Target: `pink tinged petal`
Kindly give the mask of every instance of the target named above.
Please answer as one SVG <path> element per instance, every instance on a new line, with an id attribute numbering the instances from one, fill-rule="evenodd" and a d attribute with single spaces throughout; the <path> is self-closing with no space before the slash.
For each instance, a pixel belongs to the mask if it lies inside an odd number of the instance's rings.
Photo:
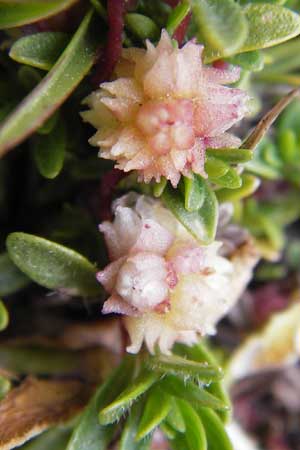
<path id="1" fill-rule="evenodd" d="M 125 255 L 134 244 L 140 232 L 141 226 L 142 226 L 141 221 L 136 213 L 132 209 L 124 207 L 117 207 L 115 213 L 115 218 L 113 223 L 107 222 L 103 222 L 99 227 L 100 231 L 104 233 L 104 235 L 109 254 L 111 260 L 115 260 Z"/>
<path id="2" fill-rule="evenodd" d="M 213 103 L 208 101 L 202 102 L 197 102 L 194 113 L 195 123 L 195 131 L 198 137 L 211 137 L 217 135 L 219 135 L 224 132 L 232 126 L 244 116 L 244 108 L 240 103 L 239 98 L 236 103 L 223 105 L 218 103 Z"/>
<path id="3" fill-rule="evenodd" d="M 167 31 L 163 29 L 162 31 L 160 40 L 156 48 L 157 53 L 168 52 L 170 55 L 174 50 L 174 48 L 172 44 L 172 40 Z"/>
<path id="4" fill-rule="evenodd" d="M 204 178 L 208 178 L 204 168 L 205 160 L 205 148 L 204 143 L 202 139 L 197 139 L 196 143 L 191 152 L 190 161 L 192 169 L 192 171 L 203 176 Z"/>
<path id="5" fill-rule="evenodd" d="M 122 314 L 130 316 L 138 316 L 137 310 L 121 298 L 119 295 L 113 294 L 104 304 L 102 309 L 102 313 L 105 314 L 109 314 L 113 313 Z"/>
<path id="6" fill-rule="evenodd" d="M 159 173 L 160 173 L 166 177 L 171 183 L 173 187 L 177 187 L 177 185 L 180 179 L 181 174 L 177 171 L 173 162 L 170 156 L 166 155 L 167 156 L 161 156 L 159 159 L 158 163 Z"/>
<path id="7" fill-rule="evenodd" d="M 111 82 L 106 82 L 101 84 L 101 88 L 108 92 L 112 95 L 121 98 L 126 98 L 138 103 L 143 102 L 143 94 L 141 86 L 132 78 L 120 78 L 116 80 Z"/>
<path id="8" fill-rule="evenodd" d="M 102 147 L 107 147 L 109 148 L 116 144 L 119 138 L 120 132 L 121 131 L 112 128 L 102 127 L 101 129 L 97 131 L 93 137 L 89 139 L 89 143 L 92 145 Z"/>
<path id="9" fill-rule="evenodd" d="M 240 67 L 236 66 L 232 66 L 228 68 L 205 67 L 203 71 L 205 79 L 210 83 L 223 84 L 228 84 L 233 83 L 239 80 L 240 76 Z"/>
<path id="10" fill-rule="evenodd" d="M 102 284 L 106 291 L 110 293 L 113 291 L 116 281 L 118 273 L 121 267 L 124 262 L 124 257 L 123 257 L 111 263 L 107 266 L 103 270 L 98 272 L 96 275 L 97 280 Z"/>
<path id="11" fill-rule="evenodd" d="M 144 221 L 142 227 L 141 232 L 132 250 L 134 252 L 150 252 L 155 253 L 160 255 L 164 255 L 167 251 L 171 245 L 173 241 L 173 237 L 170 232 L 156 222 L 149 219 Z"/>
<path id="12" fill-rule="evenodd" d="M 172 150 L 170 155 L 175 168 L 177 169 L 175 170 L 182 172 L 184 169 L 187 162 L 187 153 L 186 151 L 176 150 Z"/>
<path id="13" fill-rule="evenodd" d="M 138 110 L 139 106 L 137 102 L 131 99 L 125 98 L 115 98 L 105 97 L 100 100 L 115 116 L 119 121 L 124 122 L 128 122 L 134 117 Z"/>
<path id="14" fill-rule="evenodd" d="M 241 141 L 238 137 L 226 132 L 218 136 L 206 138 L 204 140 L 205 147 L 216 148 L 233 148 L 238 147 L 241 145 Z"/>
<path id="15" fill-rule="evenodd" d="M 130 304 L 141 311 L 154 308 L 158 304 L 165 300 L 168 294 L 168 287 L 165 280 L 167 275 L 165 260 L 158 255 L 146 253 L 139 253 L 129 258 L 128 258 L 121 268 L 118 275 L 116 285 L 116 290 L 119 295 Z"/>
<path id="16" fill-rule="evenodd" d="M 153 156 L 149 153 L 144 152 L 140 152 L 130 160 L 126 160 L 126 164 L 124 164 L 123 169 L 126 172 L 133 170 L 143 170 L 147 168 L 152 165 L 153 161 Z"/>
<path id="17" fill-rule="evenodd" d="M 144 141 L 142 137 L 136 128 L 131 126 L 123 128 L 121 132 L 119 132 L 119 137 L 116 143 L 112 146 L 111 151 L 112 157 L 116 158 L 120 156 L 123 156 L 127 158 L 131 158 L 135 156 L 139 152 L 143 150 L 144 145 Z"/>
<path id="18" fill-rule="evenodd" d="M 181 49 L 174 54 L 173 60 L 174 70 L 176 70 L 176 86 L 175 90 L 178 95 L 190 97 L 196 94 L 198 87 L 199 80 L 202 78 L 202 62 L 201 57 L 203 50 L 203 46 L 197 45 L 190 41 Z"/>
<path id="19" fill-rule="evenodd" d="M 167 52 L 161 53 L 151 69 L 147 73 L 144 78 L 143 83 L 144 91 L 147 96 L 152 99 L 156 98 L 165 97 L 173 93 L 175 86 L 175 76 L 174 71 L 170 71 L 169 57 Z"/>
<path id="20" fill-rule="evenodd" d="M 200 247 L 184 247 L 178 249 L 175 255 L 171 258 L 170 262 L 171 262 L 174 269 L 177 274 L 188 274 L 200 272 L 203 270 L 205 262 L 205 255 L 203 251 Z"/>

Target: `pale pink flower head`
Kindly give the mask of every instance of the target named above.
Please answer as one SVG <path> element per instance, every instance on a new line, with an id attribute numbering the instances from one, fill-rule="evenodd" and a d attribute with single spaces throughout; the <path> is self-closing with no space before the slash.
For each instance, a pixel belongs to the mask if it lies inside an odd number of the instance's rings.
<path id="1" fill-rule="evenodd" d="M 91 123 L 98 131 L 90 140 L 91 144 L 100 147 L 99 157 L 117 161 L 116 167 L 126 172 L 136 170 L 141 181 L 148 182 L 152 179 L 160 181 L 161 176 L 166 177 L 176 187 L 182 174 L 188 176 L 193 172 L 204 175 L 205 149 L 209 147 L 234 147 L 240 145 L 240 140 L 226 131 L 243 118 L 248 109 L 247 105 L 248 97 L 246 93 L 238 89 L 228 87 L 223 85 L 239 80 L 240 70 L 236 67 L 231 68 L 226 64 L 216 67 L 204 66 L 201 58 L 203 47 L 191 41 L 179 49 L 173 47 L 172 42 L 167 32 L 163 31 L 157 47 L 147 41 L 147 49 L 132 48 L 123 50 L 122 58 L 116 69 L 117 78 L 113 81 L 102 83 L 99 90 L 92 93 L 85 102 L 91 109 L 82 113 L 83 119 Z"/>
<path id="2" fill-rule="evenodd" d="M 170 211 L 163 206 L 160 201 L 151 198 L 131 193 L 114 202 L 114 221 L 101 223 L 100 229 L 104 234 L 111 262 L 106 268 L 97 274 L 98 280 L 110 295 L 104 304 L 102 313 L 117 313 L 125 315 L 125 324 L 131 339 L 131 344 L 127 351 L 134 353 L 138 352 L 144 340 L 151 353 L 157 344 L 161 351 L 167 353 L 176 340 L 189 344 L 195 342 L 198 334 L 213 333 L 217 322 L 235 302 L 251 277 L 253 266 L 257 260 L 257 255 L 248 251 L 236 252 L 234 256 L 226 257 L 220 255 L 221 242 L 215 242 L 207 246 L 203 246 L 191 236 Z"/>

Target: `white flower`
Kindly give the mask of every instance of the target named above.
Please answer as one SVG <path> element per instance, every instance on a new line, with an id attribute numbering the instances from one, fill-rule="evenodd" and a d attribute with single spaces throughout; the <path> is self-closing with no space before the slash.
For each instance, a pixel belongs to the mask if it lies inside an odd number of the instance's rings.
<path id="1" fill-rule="evenodd" d="M 110 295 L 103 308 L 104 313 L 116 312 L 126 315 L 125 324 L 133 344 L 126 350 L 134 353 L 138 352 L 144 340 L 151 353 L 157 344 L 162 352 L 167 353 L 176 340 L 190 344 L 197 340 L 197 335 L 212 334 L 219 319 L 224 316 L 236 301 L 251 277 L 252 269 L 257 260 L 257 256 L 249 245 L 244 246 L 229 259 L 219 255 L 222 242 L 215 242 L 207 246 L 202 246 L 191 236 L 170 211 L 163 207 L 160 201 L 130 193 L 114 203 L 114 222 L 104 222 L 99 229 L 104 233 L 110 256 L 112 262 L 102 271 L 98 273 L 98 278 Z"/>

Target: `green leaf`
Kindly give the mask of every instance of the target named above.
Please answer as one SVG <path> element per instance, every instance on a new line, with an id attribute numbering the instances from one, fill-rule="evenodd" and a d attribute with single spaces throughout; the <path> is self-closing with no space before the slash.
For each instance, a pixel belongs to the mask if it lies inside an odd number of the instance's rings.
<path id="1" fill-rule="evenodd" d="M 215 236 L 218 218 L 218 206 L 215 194 L 205 181 L 198 176 L 194 175 L 199 182 L 203 184 L 203 187 L 205 198 L 203 203 L 197 212 L 190 212 L 185 209 L 183 200 L 179 192 L 171 188 L 168 184 L 161 197 L 164 204 L 193 236 L 203 244 L 208 244 L 214 240 Z"/>
<path id="2" fill-rule="evenodd" d="M 137 442 L 135 438 L 140 419 L 142 406 L 140 403 L 138 403 L 133 405 L 131 409 L 122 432 L 119 446 L 118 450 L 146 450 L 150 447 L 151 439 L 144 439 L 143 441 Z"/>
<path id="3" fill-rule="evenodd" d="M 149 391 L 148 397 L 146 402 L 144 411 L 142 415 L 141 420 L 138 427 L 136 438 L 137 442 L 141 440 L 147 436 L 166 418 L 171 408 L 171 397 L 165 394 L 162 390 L 155 386 L 153 389 Z"/>
<path id="4" fill-rule="evenodd" d="M 0 400 L 2 400 L 4 398 L 11 388 L 11 384 L 10 380 L 1 375 L 0 376 Z"/>
<path id="5" fill-rule="evenodd" d="M 207 156 L 205 163 L 205 170 L 207 174 L 210 178 L 219 178 L 223 176 L 228 172 L 230 168 L 229 165 L 220 159 L 216 158 L 212 156 Z"/>
<path id="6" fill-rule="evenodd" d="M 30 441 L 25 445 L 20 448 L 23 450 L 65 450 L 70 436 L 70 430 L 65 428 L 53 428 L 43 433 L 36 438 Z"/>
<path id="7" fill-rule="evenodd" d="M 60 106 L 71 93 L 87 73 L 91 67 L 95 58 L 98 41 L 97 34 L 93 32 L 91 24 L 92 16 L 91 10 L 86 15 L 67 47 L 49 73 L 6 119 L 0 129 L 0 156 L 4 155 L 7 151 L 22 141 L 44 123 L 47 118 Z"/>
<path id="8" fill-rule="evenodd" d="M 19 269 L 35 282 L 49 289 L 62 289 L 71 295 L 80 295 L 89 296 L 98 295 L 103 291 L 96 280 L 96 267 L 84 257 L 78 253 L 71 249 L 48 240 L 32 235 L 26 233 L 16 232 L 9 235 L 7 239 L 7 248 L 10 257 Z"/>
<path id="9" fill-rule="evenodd" d="M 260 184 L 260 180 L 256 177 L 252 175 L 248 174 L 241 174 L 242 183 L 241 187 L 236 189 L 225 189 L 227 188 L 216 190 L 215 192 L 219 202 L 229 202 L 236 201 L 249 196 L 255 192 Z"/>
<path id="10" fill-rule="evenodd" d="M 262 70 L 264 66 L 264 58 L 262 52 L 261 52 L 257 50 L 252 50 L 254 51 L 245 52 L 234 56 L 230 58 L 228 58 L 228 62 L 232 64 L 240 66 L 243 69 L 249 71 L 257 72 Z"/>
<path id="11" fill-rule="evenodd" d="M 260 49 L 277 45 L 296 36 L 300 33 L 300 16 L 291 10 L 282 6 L 264 3 L 260 4 L 249 4 L 243 8 L 249 23 L 249 34 L 240 52 L 250 51 Z"/>
<path id="12" fill-rule="evenodd" d="M 170 35 L 171 36 L 172 36 L 178 27 L 185 18 L 189 13 L 191 8 L 190 3 L 190 2 L 186 0 L 182 0 L 184 1 L 179 2 L 177 6 L 173 8 L 168 18 L 166 26 L 166 29 Z"/>
<path id="13" fill-rule="evenodd" d="M 43 136 L 36 136 L 34 141 L 33 150 L 34 159 L 40 174 L 46 178 L 53 179 L 59 174 L 62 169 L 65 157 L 66 141 L 66 134 L 63 121 L 59 119 L 51 133 Z"/>
<path id="14" fill-rule="evenodd" d="M 166 419 L 166 422 L 175 430 L 183 434 L 186 430 L 186 426 L 179 406 L 178 405 L 178 400 L 173 397 L 172 400 L 172 405 L 171 410 L 168 415 Z"/>
<path id="15" fill-rule="evenodd" d="M 148 17 L 141 14 L 135 13 L 129 13 L 125 15 L 125 23 L 128 29 L 137 37 L 142 40 L 148 39 L 155 40 L 159 38 L 160 34 L 160 29 L 153 20 Z"/>
<path id="16" fill-rule="evenodd" d="M 16 0 L 2 0 L 0 3 L 0 29 L 4 29 L 8 28 L 17 27 L 44 19 L 56 14 L 57 14 L 66 9 L 76 2 L 76 0 L 28 0 L 24 1 Z"/>
<path id="17" fill-rule="evenodd" d="M 206 155 L 209 157 L 214 157 L 226 162 L 234 164 L 243 163 L 244 163 L 252 159 L 254 153 L 250 150 L 239 148 L 220 148 L 216 149 L 212 148 L 207 148 L 206 151 Z"/>
<path id="18" fill-rule="evenodd" d="M 299 137 L 300 133 L 300 123 L 299 119 L 300 113 L 300 103 L 299 99 L 295 99 L 295 100 L 291 102 L 289 106 L 285 109 L 278 120 L 278 130 L 279 132 L 283 131 L 287 129 L 292 129 Z"/>
<path id="19" fill-rule="evenodd" d="M 235 169 L 231 168 L 230 167 L 226 174 L 222 176 L 217 178 L 211 177 L 210 178 L 211 181 L 220 186 L 225 187 L 229 189 L 236 189 L 241 187 L 242 185 L 242 180 L 240 176 Z"/>
<path id="20" fill-rule="evenodd" d="M 263 155 L 266 154 L 266 147 L 270 148 L 271 152 L 274 146 L 273 142 L 267 138 L 263 138 L 256 147 L 254 154 L 253 160 L 245 164 L 245 168 L 252 173 L 267 179 L 275 180 L 281 178 L 281 174 L 277 167 L 273 167 L 263 159 Z"/>
<path id="21" fill-rule="evenodd" d="M 168 375 L 162 379 L 159 384 L 165 391 L 172 395 L 176 397 L 181 398 L 189 402 L 194 405 L 205 406 L 215 409 L 220 410 L 227 410 L 228 406 L 207 391 L 203 388 L 198 386 L 194 383 L 190 381 L 186 381 L 173 375 Z"/>
<path id="22" fill-rule="evenodd" d="M 7 253 L 2 253 L 0 256 L 0 296 L 4 296 L 12 294 L 27 286 L 30 282 L 30 279 L 24 274 L 20 271 L 10 258 Z"/>
<path id="23" fill-rule="evenodd" d="M 37 129 L 37 133 L 42 135 L 46 135 L 50 133 L 54 128 L 59 118 L 59 112 L 58 110 L 53 114 L 44 122 L 42 126 Z"/>
<path id="24" fill-rule="evenodd" d="M 124 388 L 132 377 L 133 367 L 133 358 L 127 357 L 117 369 L 109 377 L 103 385 L 99 387 L 89 404 L 82 415 L 78 425 L 76 427 L 73 432 L 70 440 L 65 450 L 106 450 L 114 432 L 114 427 L 110 426 L 103 426 L 99 424 L 98 417 L 98 411 L 104 407 L 104 405 L 112 401 Z"/>
<path id="25" fill-rule="evenodd" d="M 189 405 L 189 403 L 183 400 L 177 400 L 186 425 L 186 429 L 185 436 L 188 446 L 189 450 L 207 450 L 207 442 L 206 437 L 205 430 L 200 419 L 198 414 L 196 412 L 193 407 Z"/>
<path id="26" fill-rule="evenodd" d="M 118 420 L 131 405 L 143 394 L 157 381 L 158 375 L 147 371 L 143 371 L 127 388 L 124 392 L 121 393 L 119 397 L 100 411 L 99 418 L 101 424 L 106 425 L 114 422 Z"/>
<path id="27" fill-rule="evenodd" d="M 68 34 L 61 32 L 43 32 L 34 34 L 20 38 L 13 45 L 10 50 L 9 55 L 12 59 L 19 63 L 24 64 L 44 70 L 49 71 L 55 63 L 67 45 L 70 39 Z"/>
<path id="28" fill-rule="evenodd" d="M 207 362 L 202 363 L 184 358 L 176 355 L 159 355 L 157 356 L 150 357 L 147 363 L 151 369 L 160 373 L 170 373 L 182 376 L 186 379 L 190 378 L 195 379 L 199 381 L 211 382 L 213 380 L 217 380 L 223 378 L 223 373 L 221 369 L 213 365 L 206 363 Z"/>
<path id="29" fill-rule="evenodd" d="M 184 184 L 185 208 L 187 211 L 192 212 L 199 210 L 203 203 L 205 199 L 205 183 L 199 177 L 197 178 L 192 174 L 191 178 L 183 177 Z"/>
<path id="30" fill-rule="evenodd" d="M 247 37 L 248 28 L 246 19 L 240 6 L 233 0 L 192 0 L 193 17 L 198 29 L 196 34 L 198 41 L 204 44 L 206 53 L 217 51 L 223 55 L 229 55 L 238 50 L 243 44 Z"/>
<path id="31" fill-rule="evenodd" d="M 175 349 L 176 353 L 180 354 L 181 356 L 201 362 L 206 362 L 213 365 L 217 365 L 217 361 L 213 355 L 206 347 L 203 343 L 199 343 L 192 346 L 188 346 L 181 344 L 176 344 Z M 225 423 L 229 422 L 231 417 L 230 410 L 230 400 L 224 385 L 224 381 L 218 381 L 212 383 L 205 389 L 216 397 L 227 406 L 227 410 L 218 411 L 218 414 Z"/>
<path id="32" fill-rule="evenodd" d="M 195 409 L 198 413 L 205 430 L 208 446 L 208 450 L 233 450 L 233 447 L 227 434 L 225 430 L 222 422 L 216 413 L 210 409 L 200 407 Z"/>
<path id="33" fill-rule="evenodd" d="M 9 315 L 7 310 L 2 300 L 0 300 L 0 331 L 4 330 L 8 325 L 9 321 Z"/>

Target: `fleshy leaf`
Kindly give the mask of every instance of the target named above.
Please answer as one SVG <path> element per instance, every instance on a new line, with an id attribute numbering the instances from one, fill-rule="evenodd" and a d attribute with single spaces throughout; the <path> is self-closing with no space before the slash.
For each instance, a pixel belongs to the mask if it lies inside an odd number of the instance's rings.
<path id="1" fill-rule="evenodd" d="M 230 202 L 242 199 L 249 196 L 254 193 L 260 184 L 260 180 L 256 177 L 252 175 L 248 174 L 241 174 L 242 184 L 240 188 L 234 189 L 225 189 L 227 188 L 216 190 L 215 192 L 219 202 L 225 202 L 229 201 Z"/>
<path id="2" fill-rule="evenodd" d="M 142 40 L 148 39 L 153 40 L 158 39 L 160 34 L 160 30 L 154 21 L 150 18 L 141 14 L 133 13 L 128 13 L 125 17 L 125 23 L 128 29 L 137 37 Z"/>
<path id="3" fill-rule="evenodd" d="M 210 180 L 220 186 L 225 187 L 229 189 L 235 189 L 240 188 L 242 184 L 242 180 L 240 176 L 235 169 L 231 168 L 229 168 L 229 169 L 225 174 L 225 175 L 215 178 L 210 176 Z"/>
<path id="4" fill-rule="evenodd" d="M 219 410 L 227 410 L 228 406 L 221 401 L 216 397 L 203 388 L 190 381 L 185 382 L 184 380 L 173 375 L 167 375 L 159 384 L 165 391 L 174 396 L 180 398 L 184 399 L 192 404 L 200 405 Z"/>
<path id="5" fill-rule="evenodd" d="M 262 52 L 261 52 L 257 50 L 252 50 L 254 51 L 245 52 L 234 56 L 230 58 L 228 58 L 228 61 L 232 64 L 237 65 L 244 69 L 244 70 L 256 72 L 262 70 L 264 66 L 264 58 Z"/>
<path id="6" fill-rule="evenodd" d="M 8 312 L 2 300 L 0 300 L 0 331 L 4 330 L 7 326 L 9 322 L 9 317 Z"/>
<path id="7" fill-rule="evenodd" d="M 233 450 L 233 447 L 227 434 L 225 430 L 222 422 L 218 416 L 213 410 L 206 408 L 199 407 L 195 409 L 198 413 L 205 430 L 208 446 L 209 450 Z"/>
<path id="8" fill-rule="evenodd" d="M 148 450 L 151 443 L 151 439 L 145 439 L 141 441 L 136 441 L 136 434 L 140 419 L 142 406 L 140 403 L 135 403 L 131 409 L 127 419 L 123 430 L 121 435 L 120 442 L 118 450 Z"/>
<path id="9" fill-rule="evenodd" d="M 241 50 L 243 52 L 260 49 L 277 45 L 296 36 L 300 33 L 300 16 L 296 13 L 289 9 L 279 5 L 275 5 L 266 3 L 258 4 L 252 3 L 254 4 L 249 4 L 243 8 L 249 23 L 249 31 L 248 36 Z"/>
<path id="10" fill-rule="evenodd" d="M 61 32 L 43 32 L 23 37 L 16 41 L 11 48 L 9 54 L 10 57 L 17 62 L 41 69 L 47 71 L 51 69 L 67 45 L 70 39 L 68 34 Z"/>
<path id="11" fill-rule="evenodd" d="M 216 149 L 212 148 L 207 148 L 206 151 L 206 155 L 209 157 L 214 157 L 222 160 L 223 161 L 234 164 L 243 163 L 248 161 L 252 159 L 253 155 L 253 151 L 241 148 L 220 148 Z"/>
<path id="12" fill-rule="evenodd" d="M 33 150 L 34 158 L 38 169 L 42 176 L 51 179 L 55 178 L 60 172 L 63 166 L 66 146 L 66 136 L 64 124 L 60 118 L 51 133 L 43 136 L 36 136 L 34 141 Z"/>
<path id="13" fill-rule="evenodd" d="M 195 379 L 199 381 L 211 382 L 213 380 L 217 380 L 223 377 L 223 374 L 221 369 L 213 365 L 206 363 L 200 363 L 196 361 L 191 360 L 175 355 L 160 355 L 149 358 L 148 364 L 153 370 L 163 374 L 166 373 L 171 373 L 175 375 L 179 375 L 186 379 L 190 378 Z"/>
<path id="14" fill-rule="evenodd" d="M 7 239 L 7 247 L 9 255 L 18 268 L 34 281 L 39 284 L 50 289 L 61 289 L 65 292 L 71 295 L 83 295 L 88 296 L 99 295 L 102 291 L 96 280 L 96 267 L 83 256 L 71 249 L 48 240 L 30 234 L 17 232 L 9 235 Z"/>
<path id="15" fill-rule="evenodd" d="M 21 142 L 43 124 L 48 117 L 58 108 L 71 93 L 83 78 L 92 66 L 95 57 L 98 41 L 96 34 L 92 32 L 91 26 L 92 12 L 90 11 L 86 15 L 67 47 L 49 73 L 6 119 L 0 129 L 0 156 L 4 155 L 7 151 Z"/>
<path id="16" fill-rule="evenodd" d="M 186 429 L 185 436 L 188 446 L 189 450 L 207 450 L 207 443 L 205 431 L 203 425 L 199 416 L 191 405 L 187 402 L 183 400 L 177 400 L 186 425 Z"/>
<path id="17" fill-rule="evenodd" d="M 233 0 L 192 0 L 193 17 L 197 25 L 197 30 L 196 34 L 199 42 L 204 44 L 206 52 L 210 53 L 215 51 L 220 52 L 224 55 L 229 55 L 238 50 L 243 44 L 247 37 L 248 28 L 246 19 L 240 6 Z"/>
<path id="18" fill-rule="evenodd" d="M 12 294 L 25 287 L 30 283 L 30 279 L 23 273 L 17 267 L 12 261 L 7 253 L 2 253 L 0 256 L 0 295 L 4 296 Z"/>
<path id="19" fill-rule="evenodd" d="M 230 168 L 228 164 L 220 159 L 216 158 L 212 156 L 207 156 L 205 164 L 205 170 L 209 178 L 219 178 L 224 176 L 228 172 Z"/>
<path id="20" fill-rule="evenodd" d="M 202 205 L 198 210 L 199 211 L 190 212 L 185 209 L 184 202 L 179 192 L 175 190 L 168 185 L 162 194 L 161 198 L 166 207 L 170 209 L 171 211 L 193 236 L 201 242 L 207 244 L 214 240 L 218 218 L 218 206 L 215 194 L 204 180 L 199 179 L 197 175 L 194 175 L 199 182 L 203 184 L 205 198 Z"/>
<path id="21" fill-rule="evenodd" d="M 165 394 L 162 390 L 155 386 L 149 393 L 141 419 L 137 431 L 136 440 L 139 441 L 146 437 L 150 433 L 165 419 L 169 412 L 172 404 L 171 401 L 171 397 Z"/>
<path id="22" fill-rule="evenodd" d="M 214 357 L 211 352 L 209 352 L 203 343 L 199 343 L 192 346 L 188 346 L 180 344 L 176 344 L 175 349 L 176 353 L 184 357 L 197 361 L 202 362 L 206 362 L 213 365 L 218 365 Z M 227 410 L 217 411 L 223 422 L 228 422 L 231 416 L 230 411 L 230 400 L 224 385 L 224 381 L 216 381 L 207 386 L 207 391 L 214 395 L 223 402 L 227 406 Z"/>
<path id="23" fill-rule="evenodd" d="M 65 450 L 106 450 L 109 443 L 113 435 L 114 430 L 114 426 L 100 426 L 98 419 L 98 411 L 102 408 L 123 390 L 131 378 L 133 369 L 133 362 L 131 358 L 127 357 L 117 369 L 108 378 L 103 385 L 99 387 L 82 415 L 78 424 L 75 428 L 68 444 Z"/>
<path id="24" fill-rule="evenodd" d="M 181 433 L 183 433 L 186 431 L 186 427 L 185 422 L 178 404 L 178 400 L 173 397 L 172 402 L 172 406 L 171 410 L 166 419 L 166 421 L 172 428 Z"/>
<path id="25" fill-rule="evenodd" d="M 100 411 L 99 418 L 101 424 L 106 425 L 117 421 L 132 404 L 134 402 L 152 386 L 156 382 L 158 375 L 154 373 L 147 371 L 143 371 L 132 383 L 125 391 L 121 393 L 119 397 Z"/>
<path id="26" fill-rule="evenodd" d="M 44 19 L 61 12 L 68 8 L 76 2 L 76 0 L 49 0 L 51 1 L 31 0 L 22 1 L 16 0 L 2 0 L 0 3 L 0 29 L 3 29 L 17 27 Z"/>
<path id="27" fill-rule="evenodd" d="M 203 204 L 205 197 L 205 185 L 203 181 L 198 177 L 197 179 L 194 175 L 190 178 L 184 176 L 184 183 L 185 209 L 190 212 L 197 211 Z"/>

